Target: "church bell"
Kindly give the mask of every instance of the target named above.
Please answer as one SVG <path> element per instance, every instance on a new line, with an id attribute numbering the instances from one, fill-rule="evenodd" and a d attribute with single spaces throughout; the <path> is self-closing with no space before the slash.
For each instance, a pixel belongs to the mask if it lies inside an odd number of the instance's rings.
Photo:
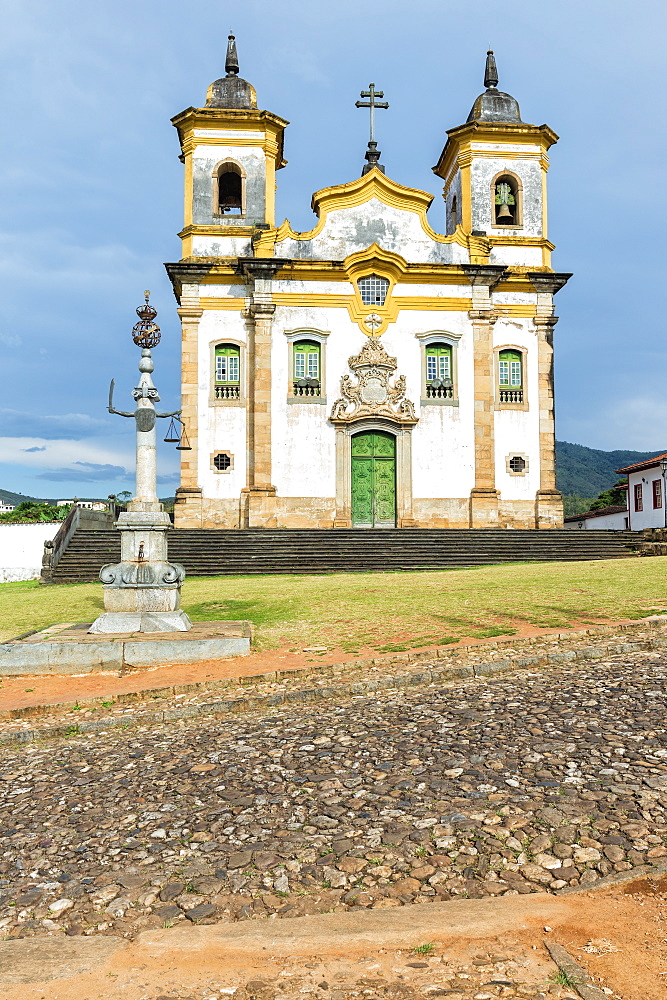
<path id="1" fill-rule="evenodd" d="M 513 216 L 511 211 L 507 203 L 502 203 L 504 204 L 500 205 L 497 214 L 497 221 L 513 220 Z"/>

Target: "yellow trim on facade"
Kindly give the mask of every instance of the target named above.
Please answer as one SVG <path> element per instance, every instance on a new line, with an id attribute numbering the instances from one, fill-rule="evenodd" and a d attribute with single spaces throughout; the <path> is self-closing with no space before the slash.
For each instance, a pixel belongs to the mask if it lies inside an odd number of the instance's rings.
<path id="1" fill-rule="evenodd" d="M 245 307 L 245 297 L 237 297 L 233 298 L 221 297 L 200 297 L 200 303 L 202 308 L 219 310 L 242 311 Z"/>
<path id="2" fill-rule="evenodd" d="M 256 231 L 255 226 L 232 226 L 227 223 L 222 223 L 219 225 L 209 225 L 192 223 L 184 227 L 177 235 L 181 238 L 197 235 L 202 236 L 222 236 L 226 238 L 237 236 L 251 237 Z"/>
<path id="3" fill-rule="evenodd" d="M 472 308 L 472 299 L 460 297 L 426 299 L 422 297 L 396 296 L 384 307 L 363 306 L 361 316 L 356 296 L 350 295 L 322 294 L 308 294 L 307 301 L 300 293 L 277 292 L 272 295 L 273 302 L 277 305 L 333 309 L 346 309 L 352 321 L 357 322 L 363 332 L 369 333 L 362 321 L 369 311 L 377 313 L 382 320 L 382 326 L 375 331 L 376 335 L 381 335 L 389 325 L 398 321 L 399 315 L 402 311 L 417 312 L 460 312 L 466 314 Z M 201 296 L 200 306 L 205 310 L 218 310 L 242 312 L 246 304 L 245 297 L 224 298 Z M 505 304 L 494 307 L 494 313 L 499 318 L 533 318 L 536 314 L 535 304 Z"/>

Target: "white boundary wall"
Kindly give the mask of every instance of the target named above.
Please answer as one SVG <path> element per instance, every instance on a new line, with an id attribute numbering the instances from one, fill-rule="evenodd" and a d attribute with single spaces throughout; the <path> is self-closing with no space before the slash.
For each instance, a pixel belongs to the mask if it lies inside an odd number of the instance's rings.
<path id="1" fill-rule="evenodd" d="M 39 579 L 41 572 L 44 542 L 53 539 L 62 525 L 62 521 L 54 522 L 20 523 L 0 523 L 0 583 Z"/>

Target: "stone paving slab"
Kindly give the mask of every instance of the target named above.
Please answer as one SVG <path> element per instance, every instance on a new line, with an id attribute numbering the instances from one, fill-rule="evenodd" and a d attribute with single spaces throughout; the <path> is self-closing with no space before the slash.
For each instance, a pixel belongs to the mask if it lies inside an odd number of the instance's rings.
<path id="1" fill-rule="evenodd" d="M 0 644 L 0 676 L 71 674 L 84 674 L 90 672 L 121 672 L 171 664 L 187 664 L 227 657 L 247 655 L 250 651 L 251 627 L 249 622 L 203 622 L 194 624 L 192 630 L 188 632 L 118 634 L 113 636 L 89 635 L 87 624 L 78 624 L 57 632 L 53 629 L 29 635 L 11 642 Z"/>
<path id="2" fill-rule="evenodd" d="M 0 983 L 29 983 L 67 979 L 96 968 L 128 944 L 123 938 L 109 937 L 98 937 L 85 939 L 47 938 L 0 941 Z"/>

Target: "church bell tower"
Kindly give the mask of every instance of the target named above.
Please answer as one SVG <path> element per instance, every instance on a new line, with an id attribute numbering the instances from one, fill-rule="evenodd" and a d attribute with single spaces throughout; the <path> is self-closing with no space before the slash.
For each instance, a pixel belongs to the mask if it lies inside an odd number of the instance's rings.
<path id="1" fill-rule="evenodd" d="M 491 248 L 490 263 L 534 267 L 550 267 L 550 253 L 554 248 L 547 238 L 547 194 L 546 177 L 549 164 L 548 150 L 559 138 L 548 125 L 534 126 L 522 121 L 518 102 L 510 95 L 498 90 L 498 72 L 493 51 L 488 51 L 484 81 L 485 91 L 475 101 L 465 124 L 449 130 L 446 144 L 434 171 L 444 182 L 446 233 L 453 234 L 459 226 L 465 235 L 486 238 Z"/>
<path id="2" fill-rule="evenodd" d="M 205 108 L 188 108 L 171 120 L 178 131 L 181 148 L 181 159 L 185 166 L 184 227 L 181 232 L 183 260 L 194 257 L 237 257 L 250 254 L 251 238 L 257 231 L 275 225 L 275 172 L 287 163 L 283 158 L 283 132 L 288 122 L 270 112 L 258 110 L 255 88 L 240 76 L 235 37 L 229 35 L 224 76 L 210 85 Z"/>

